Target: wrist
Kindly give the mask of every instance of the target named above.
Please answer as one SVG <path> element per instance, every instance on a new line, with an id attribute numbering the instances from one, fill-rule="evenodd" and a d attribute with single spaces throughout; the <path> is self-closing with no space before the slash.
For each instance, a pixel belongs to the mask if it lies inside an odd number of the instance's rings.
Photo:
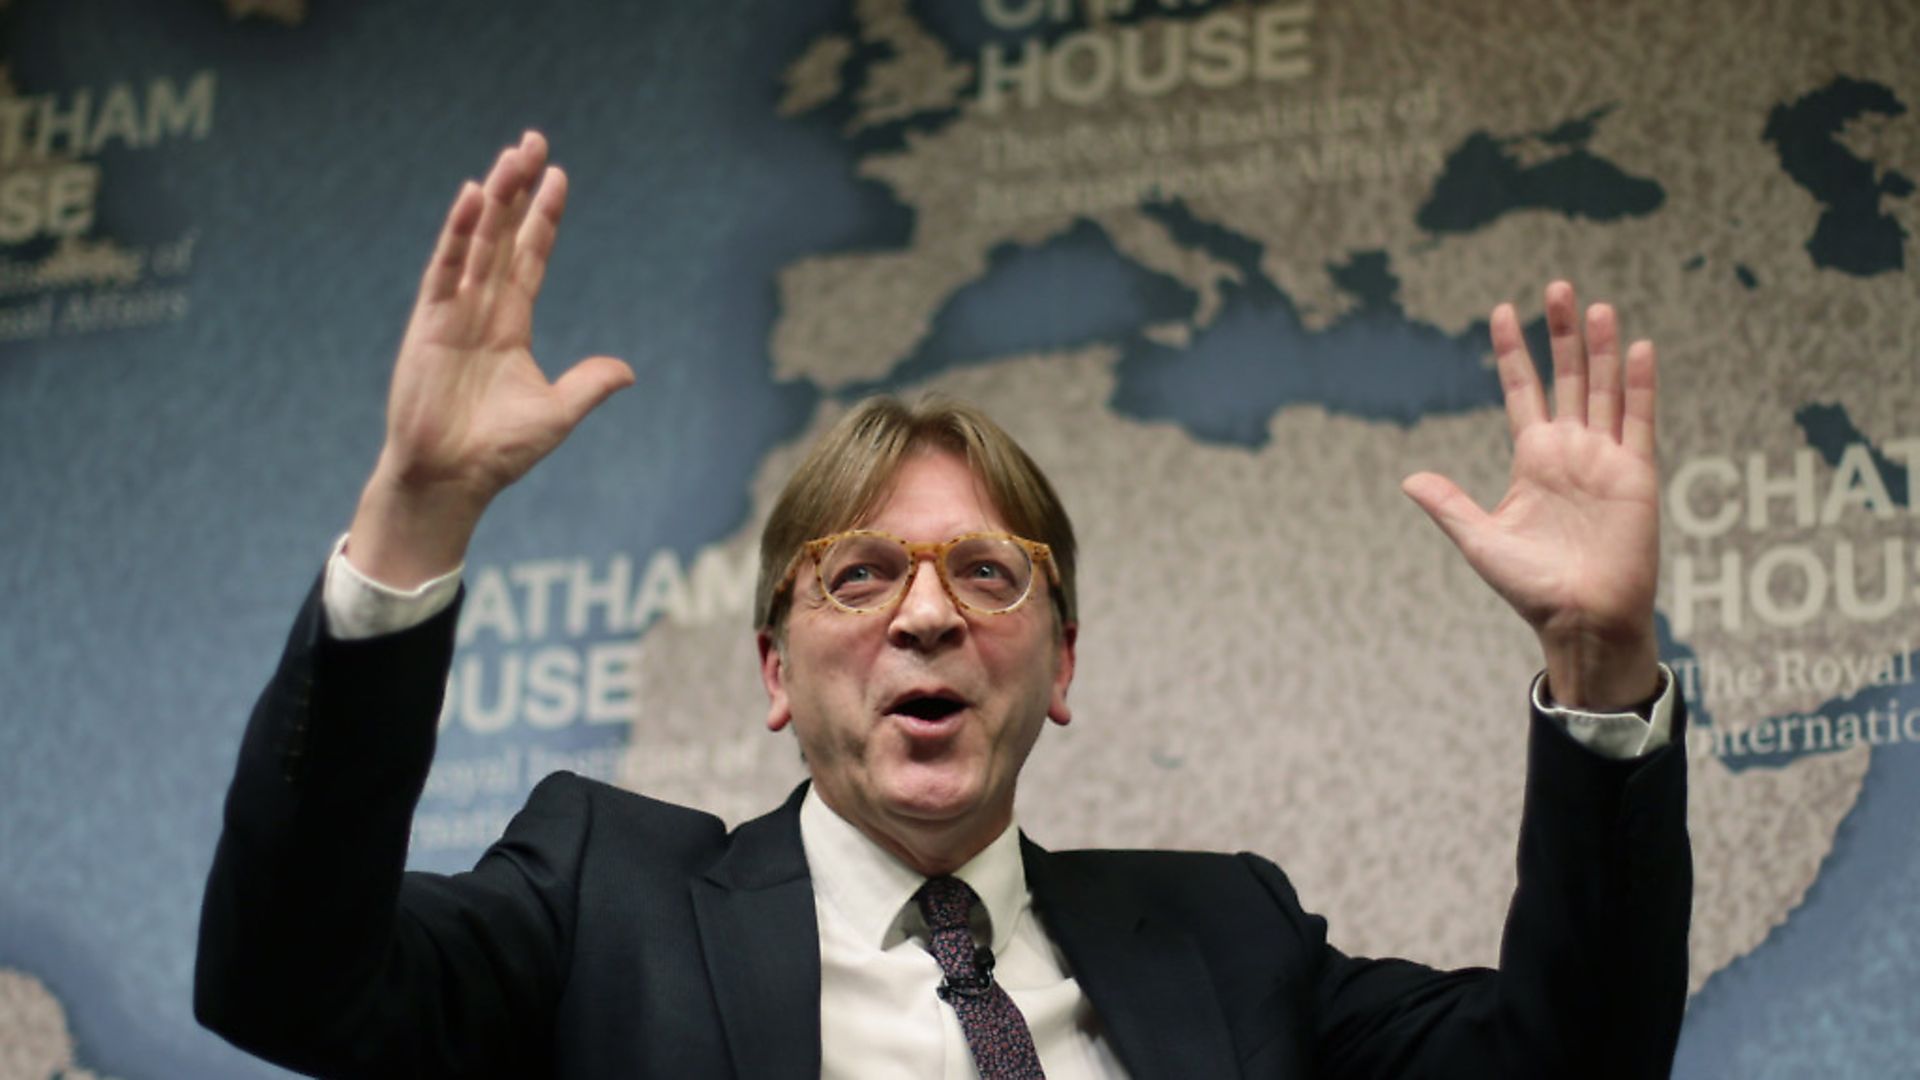
<path id="1" fill-rule="evenodd" d="M 362 493 L 350 528 L 346 558 L 362 575 L 397 589 L 406 590 L 453 571 L 465 561 L 467 548 L 487 503 L 467 492 L 442 485 L 408 484 L 397 480 L 383 467 L 377 467 Z"/>
<path id="2" fill-rule="evenodd" d="M 1546 668 L 1546 692 L 1555 703 L 1569 708 L 1595 712 L 1629 711 L 1657 695 L 1662 685 L 1656 641 L 1650 631 L 1625 640 L 1608 640 L 1589 637 L 1550 640 L 1541 638 Z"/>

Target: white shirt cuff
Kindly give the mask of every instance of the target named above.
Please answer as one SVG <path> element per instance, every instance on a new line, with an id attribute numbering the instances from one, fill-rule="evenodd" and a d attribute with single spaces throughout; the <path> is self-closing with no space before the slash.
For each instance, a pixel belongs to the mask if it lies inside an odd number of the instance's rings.
<path id="1" fill-rule="evenodd" d="M 397 632 L 421 624 L 447 607 L 457 595 L 463 564 L 410 590 L 397 589 L 371 579 L 354 567 L 344 554 L 348 538 L 344 533 L 335 543 L 326 566 L 322 597 L 328 632 L 337 640 L 356 640 Z"/>
<path id="2" fill-rule="evenodd" d="M 1616 760 L 1627 760 L 1650 754 L 1671 742 L 1671 721 L 1676 681 L 1670 669 L 1661 663 L 1662 689 L 1652 705 L 1649 717 L 1643 717 L 1634 711 L 1595 713 L 1549 704 L 1544 695 L 1545 672 L 1535 678 L 1531 693 L 1534 708 L 1557 722 L 1576 741 L 1598 754 Z"/>

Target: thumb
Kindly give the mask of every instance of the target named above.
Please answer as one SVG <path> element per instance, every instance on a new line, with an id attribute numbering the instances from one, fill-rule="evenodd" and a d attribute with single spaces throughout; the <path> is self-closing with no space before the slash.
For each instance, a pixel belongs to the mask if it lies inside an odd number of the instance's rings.
<path id="1" fill-rule="evenodd" d="M 595 356 L 580 361 L 554 382 L 554 387 L 567 409 L 570 424 L 576 424 L 615 392 L 634 384 L 636 377 L 630 366 L 621 360 L 606 356 Z"/>
<path id="2" fill-rule="evenodd" d="M 1488 516 L 1474 500 L 1448 478 L 1432 472 L 1420 472 L 1405 478 L 1401 485 L 1401 490 L 1423 510 L 1457 547 L 1466 550 L 1470 536 L 1481 528 Z"/>

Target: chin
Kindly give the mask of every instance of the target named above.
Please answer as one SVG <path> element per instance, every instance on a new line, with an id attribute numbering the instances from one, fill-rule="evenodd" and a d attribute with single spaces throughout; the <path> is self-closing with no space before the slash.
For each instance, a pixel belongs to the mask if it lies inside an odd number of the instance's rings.
<path id="1" fill-rule="evenodd" d="M 925 775 L 926 769 L 910 770 L 924 775 L 898 777 L 889 785 L 885 801 L 895 813 L 903 817 L 926 821 L 945 821 L 967 817 L 979 809 L 982 803 L 981 785 L 977 777 Z"/>

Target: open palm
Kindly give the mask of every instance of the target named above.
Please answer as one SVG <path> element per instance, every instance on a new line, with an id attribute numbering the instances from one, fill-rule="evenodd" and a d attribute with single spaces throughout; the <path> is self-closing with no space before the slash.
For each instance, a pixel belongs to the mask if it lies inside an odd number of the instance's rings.
<path id="1" fill-rule="evenodd" d="M 1545 293 L 1554 369 L 1552 413 L 1510 304 L 1495 309 L 1490 326 L 1515 451 L 1508 491 L 1489 513 L 1446 478 L 1426 472 L 1408 478 L 1403 487 L 1457 545 L 1469 563 L 1536 631 L 1546 652 L 1550 684 L 1560 701 L 1599 708 L 1633 704 L 1657 684 L 1652 617 L 1658 565 L 1658 474 L 1655 453 L 1655 354 L 1650 342 L 1635 342 L 1622 361 L 1615 313 L 1604 303 L 1589 308 L 1583 337 L 1572 287 L 1557 281 Z"/>
<path id="2" fill-rule="evenodd" d="M 466 183 L 453 202 L 422 284 L 396 363 L 389 397 L 386 441 L 351 531 L 351 559 L 364 571 L 389 584 L 405 585 L 457 565 L 479 517 L 491 499 L 554 449 L 593 408 L 634 379 L 627 364 L 609 357 L 590 357 L 550 382 L 530 352 L 532 315 L 566 201 L 566 176 L 547 164 L 547 143 L 536 131 L 502 152 L 483 183 Z"/>
<path id="3" fill-rule="evenodd" d="M 566 178 L 559 169 L 545 166 L 546 143 L 537 133 L 529 133 L 519 145 L 503 152 L 484 185 L 468 183 L 456 198 L 428 269 L 396 365 L 389 403 L 388 448 L 403 476 L 413 483 L 458 483 L 485 500 L 515 480 L 562 441 L 588 411 L 633 377 L 624 363 L 603 356 L 587 359 L 551 383 L 530 354 L 532 314 L 566 199 Z"/>

